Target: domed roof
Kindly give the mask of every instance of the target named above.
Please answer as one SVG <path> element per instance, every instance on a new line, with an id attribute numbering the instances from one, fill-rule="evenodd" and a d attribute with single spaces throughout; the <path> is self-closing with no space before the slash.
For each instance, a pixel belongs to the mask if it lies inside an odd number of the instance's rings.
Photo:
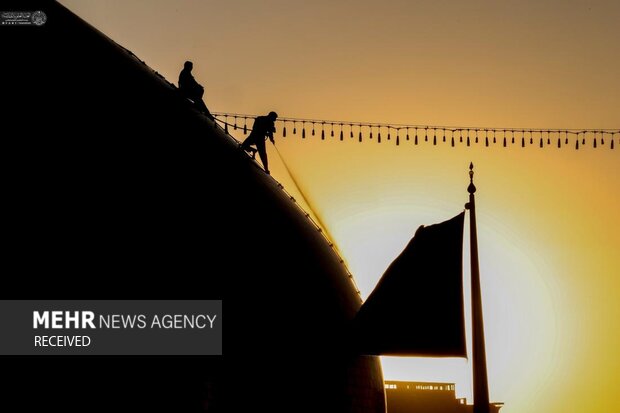
<path id="1" fill-rule="evenodd" d="M 382 380 L 378 359 L 351 354 L 340 334 L 362 304 L 345 267 L 315 226 L 274 179 L 263 172 L 220 127 L 191 108 L 171 84 L 131 53 L 55 2 L 46 4 L 47 23 L 40 27 L 17 28 L 11 33 L 20 39 L 4 49 L 11 57 L 5 78 L 11 80 L 4 98 L 10 101 L 10 178 L 7 186 L 11 266 L 22 283 L 14 291 L 32 298 L 128 299 L 203 298 L 224 299 L 224 357 L 150 360 L 95 361 L 77 366 L 92 377 L 113 366 L 134 371 L 130 381 L 146 392 L 135 405 L 148 404 L 151 389 L 158 388 L 159 403 L 167 399 L 173 407 L 179 400 L 194 397 L 190 390 L 168 396 L 159 391 L 189 371 L 185 380 L 201 380 L 201 371 L 222 371 L 240 381 L 240 391 L 248 396 L 231 398 L 223 408 L 230 411 L 263 397 L 270 411 L 325 409 L 332 411 L 384 411 Z M 160 370 L 161 365 L 176 372 L 170 376 Z M 100 377 L 95 383 L 105 389 L 107 381 Z M 28 281 L 33 274 L 42 275 L 35 284 Z M 316 376 L 323 377 L 321 384 L 313 381 Z"/>

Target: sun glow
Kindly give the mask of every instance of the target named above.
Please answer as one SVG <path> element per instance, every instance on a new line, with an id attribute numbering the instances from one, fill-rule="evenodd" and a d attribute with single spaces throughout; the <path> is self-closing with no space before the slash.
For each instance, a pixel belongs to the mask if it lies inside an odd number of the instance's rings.
<path id="1" fill-rule="evenodd" d="M 583 296 L 569 280 L 576 278 L 587 268 L 604 267 L 598 277 L 606 277 L 611 268 L 620 269 L 620 264 L 611 254 L 618 235 L 609 235 L 604 228 L 605 219 L 600 215 L 587 213 L 591 202 L 610 212 L 611 205 L 620 206 L 620 195 L 612 190 L 611 170 L 602 164 L 600 169 L 586 168 L 589 159 L 602 156 L 591 151 L 548 154 L 537 150 L 469 149 L 429 147 L 419 149 L 349 143 L 291 142 L 281 138 L 280 148 L 297 180 L 303 182 L 308 200 L 328 227 L 357 281 L 364 298 L 370 293 L 383 272 L 409 241 L 418 226 L 441 222 L 459 213 L 467 199 L 467 167 L 470 159 L 474 159 L 475 171 L 479 249 L 491 401 L 506 402 L 506 410 L 544 405 L 547 396 L 576 373 L 575 359 L 589 358 L 588 349 L 574 322 L 575 312 L 587 320 L 595 314 L 584 305 Z M 384 373 L 387 379 L 456 382 L 457 396 L 471 398 L 471 367 L 467 360 L 382 357 Z M 464 246 L 465 304 L 469 311 L 469 223 L 466 219 Z M 596 182 L 577 193 L 573 190 L 573 182 Z M 599 237 L 605 239 L 599 250 L 587 245 Z M 319 164 L 318 158 L 324 158 L 319 172 L 306 166 Z M 598 265 L 596 259 L 603 256 L 608 265 Z M 470 330 L 469 313 L 466 330 Z M 613 222 L 620 224 L 616 215 Z"/>

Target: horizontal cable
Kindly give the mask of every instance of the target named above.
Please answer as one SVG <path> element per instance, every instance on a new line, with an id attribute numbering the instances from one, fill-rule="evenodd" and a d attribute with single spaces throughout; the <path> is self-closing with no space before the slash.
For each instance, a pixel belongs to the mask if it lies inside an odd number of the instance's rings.
<path id="1" fill-rule="evenodd" d="M 276 120 L 283 125 L 281 135 L 287 137 L 287 126 L 293 124 L 292 134 L 296 136 L 298 124 L 302 138 L 306 138 L 306 128 L 309 128 L 310 136 L 316 136 L 318 127 L 321 139 L 325 140 L 327 127 L 328 136 L 333 138 L 337 134 L 340 140 L 344 140 L 345 130 L 349 138 L 356 138 L 361 143 L 365 137 L 371 140 L 376 136 L 377 142 L 381 143 L 382 131 L 387 140 L 395 139 L 396 145 L 399 145 L 401 140 L 413 140 L 416 145 L 422 140 L 437 145 L 437 141 L 448 142 L 454 147 L 457 143 L 464 143 L 468 146 L 482 142 L 487 146 L 501 142 L 505 148 L 509 144 L 518 144 L 522 146 L 538 144 L 541 148 L 545 146 L 554 146 L 561 147 L 569 144 L 569 135 L 577 137 L 574 143 L 575 150 L 586 143 L 586 137 L 591 140 L 594 148 L 604 145 L 607 137 L 610 148 L 614 150 L 616 134 L 620 136 L 620 129 L 598 128 L 526 128 L 502 127 L 450 126 L 353 121 L 281 117 Z M 216 112 L 212 114 L 225 120 L 218 119 L 226 128 L 243 129 L 245 133 L 252 130 L 248 128 L 247 121 L 255 119 L 257 115 L 234 113 Z M 243 125 L 238 125 L 237 120 L 243 120 Z M 228 123 L 228 118 L 233 118 L 233 123 Z"/>

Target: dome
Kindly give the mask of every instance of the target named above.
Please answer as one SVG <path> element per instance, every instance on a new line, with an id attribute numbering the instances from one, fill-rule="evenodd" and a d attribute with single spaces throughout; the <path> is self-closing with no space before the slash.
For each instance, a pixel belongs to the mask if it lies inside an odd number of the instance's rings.
<path id="1" fill-rule="evenodd" d="M 191 108 L 171 84 L 134 55 L 54 1 L 43 6 L 48 21 L 41 27 L 12 28 L 3 75 L 9 81 L 2 98 L 6 107 L 5 140 L 8 157 L 7 201 L 9 268 L 15 268 L 16 284 L 8 298 L 143 299 L 223 299 L 224 357 L 128 358 L 124 357 L 43 359 L 29 366 L 15 360 L 10 370 L 27 381 L 35 381 L 45 395 L 43 404 L 71 407 L 58 391 L 51 372 L 65 387 L 77 389 L 79 408 L 87 411 L 90 402 L 113 408 L 119 405 L 144 410 L 165 407 L 178 411 L 205 410 L 205 385 L 218 394 L 208 411 L 240 411 L 251 406 L 272 411 L 384 412 L 385 407 L 382 375 L 378 358 L 353 354 L 341 333 L 362 304 L 346 268 L 316 227 L 276 181 L 261 170 L 220 127 Z"/>

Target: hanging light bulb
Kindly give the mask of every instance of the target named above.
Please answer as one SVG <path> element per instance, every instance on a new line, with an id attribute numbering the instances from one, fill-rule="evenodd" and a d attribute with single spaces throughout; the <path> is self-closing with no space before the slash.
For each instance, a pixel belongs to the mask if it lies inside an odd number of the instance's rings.
<path id="1" fill-rule="evenodd" d="M 312 128 L 311 135 L 314 136 L 315 136 L 315 125 L 313 121 L 312 124 Z"/>
<path id="2" fill-rule="evenodd" d="M 296 133 L 296 122 L 294 122 L 293 134 L 295 135 Z"/>
<path id="3" fill-rule="evenodd" d="M 286 124 L 287 123 L 283 122 L 283 137 L 286 137 L 287 132 L 286 131 Z"/>
<path id="4" fill-rule="evenodd" d="M 321 135 L 321 139 L 324 140 L 325 138 L 324 123 L 322 124 Z"/>
<path id="5" fill-rule="evenodd" d="M 302 125 L 302 139 L 305 139 L 306 135 L 305 130 L 305 122 L 303 122 Z"/>
<path id="6" fill-rule="evenodd" d="M 340 141 L 343 141 L 343 126 L 344 125 L 340 124 L 340 133 L 339 135 Z"/>

